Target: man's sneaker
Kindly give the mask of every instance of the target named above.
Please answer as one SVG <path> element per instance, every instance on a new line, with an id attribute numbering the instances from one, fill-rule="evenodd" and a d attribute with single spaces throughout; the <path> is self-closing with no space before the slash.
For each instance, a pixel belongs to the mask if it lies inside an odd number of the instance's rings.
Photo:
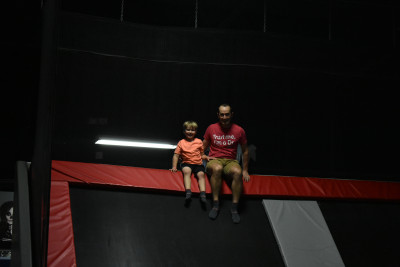
<path id="1" fill-rule="evenodd" d="M 213 206 L 209 214 L 209 218 L 213 220 L 215 220 L 217 217 L 219 213 L 219 208 L 214 206 L 214 208 Z"/>
<path id="2" fill-rule="evenodd" d="M 240 223 L 240 217 L 238 211 L 231 210 L 233 211 L 231 211 L 232 217 L 233 224 L 234 223 L 236 224 Z"/>

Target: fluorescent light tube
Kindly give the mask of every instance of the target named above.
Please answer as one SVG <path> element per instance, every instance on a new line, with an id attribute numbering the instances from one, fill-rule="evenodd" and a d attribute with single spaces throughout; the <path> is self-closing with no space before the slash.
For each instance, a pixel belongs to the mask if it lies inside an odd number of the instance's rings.
<path id="1" fill-rule="evenodd" d="M 97 144 L 104 145 L 123 146 L 136 147 L 151 148 L 170 149 L 175 149 L 176 145 L 165 144 L 157 143 L 142 142 L 130 141 L 115 140 L 99 139 L 99 140 L 94 143 Z"/>

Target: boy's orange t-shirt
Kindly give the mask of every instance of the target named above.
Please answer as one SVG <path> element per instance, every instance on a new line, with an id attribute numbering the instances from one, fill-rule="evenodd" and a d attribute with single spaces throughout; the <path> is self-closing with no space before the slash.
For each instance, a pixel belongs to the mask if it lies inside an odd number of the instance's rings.
<path id="1" fill-rule="evenodd" d="M 203 144 L 201 140 L 197 138 L 194 139 L 194 140 L 190 142 L 185 139 L 180 140 L 178 143 L 174 153 L 180 155 L 183 163 L 193 164 L 200 165 L 203 163 L 201 157 L 204 153 L 203 146 Z"/>

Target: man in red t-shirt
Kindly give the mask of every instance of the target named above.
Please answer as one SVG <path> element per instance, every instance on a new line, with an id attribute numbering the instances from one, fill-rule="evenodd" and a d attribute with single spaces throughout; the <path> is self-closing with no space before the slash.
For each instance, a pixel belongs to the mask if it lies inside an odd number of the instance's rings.
<path id="1" fill-rule="evenodd" d="M 241 127 L 236 124 L 232 123 L 233 113 L 229 104 L 223 104 L 219 106 L 217 115 L 219 119 L 218 123 L 212 124 L 208 127 L 204 135 L 203 145 L 205 150 L 210 147 L 209 155 L 202 157 L 208 161 L 206 168 L 206 173 L 210 176 L 213 200 L 213 205 L 209 215 L 210 219 L 216 219 L 219 212 L 219 195 L 222 184 L 222 177 L 231 182 L 232 196 L 232 205 L 231 209 L 232 219 L 234 223 L 240 223 L 240 217 L 237 208 L 243 185 L 242 177 L 247 183 L 250 179 L 248 168 L 249 156 L 245 131 Z M 240 144 L 242 151 L 242 168 L 236 158 L 237 148 Z"/>

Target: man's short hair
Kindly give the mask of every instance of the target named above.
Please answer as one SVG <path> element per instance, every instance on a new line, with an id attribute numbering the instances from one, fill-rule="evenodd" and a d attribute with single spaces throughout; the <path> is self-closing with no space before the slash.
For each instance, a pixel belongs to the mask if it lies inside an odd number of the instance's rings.
<path id="1" fill-rule="evenodd" d="M 232 108 L 230 104 L 224 103 L 218 106 L 218 112 L 217 112 L 219 115 L 219 108 L 222 107 L 229 107 L 230 109 L 231 114 L 232 112 Z"/>

